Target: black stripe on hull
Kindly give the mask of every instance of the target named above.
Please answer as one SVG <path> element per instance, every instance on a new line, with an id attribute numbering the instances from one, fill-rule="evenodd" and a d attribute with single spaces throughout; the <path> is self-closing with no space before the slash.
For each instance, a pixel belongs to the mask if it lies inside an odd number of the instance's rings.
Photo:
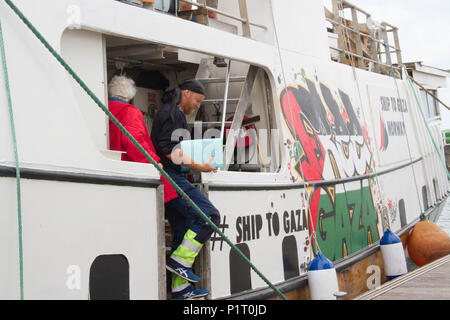
<path id="1" fill-rule="evenodd" d="M 90 184 L 124 186 L 150 188 L 156 188 L 163 183 L 157 179 L 148 179 L 132 177 L 113 176 L 109 176 L 98 174 L 80 173 L 61 171 L 52 171 L 39 169 L 21 168 L 20 173 L 21 178 L 26 179 L 36 180 L 55 181 Z M 0 177 L 16 177 L 16 167 L 0 166 Z"/>

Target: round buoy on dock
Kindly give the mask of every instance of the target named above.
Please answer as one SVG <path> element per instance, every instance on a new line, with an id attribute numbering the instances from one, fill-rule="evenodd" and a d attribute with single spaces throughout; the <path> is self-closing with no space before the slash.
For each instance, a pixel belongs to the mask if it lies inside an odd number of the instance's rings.
<path id="1" fill-rule="evenodd" d="M 396 235 L 388 228 L 385 232 L 380 242 L 380 246 L 383 258 L 385 272 L 388 279 L 392 279 L 407 273 L 407 267 L 405 255 L 401 239 Z"/>
<path id="2" fill-rule="evenodd" d="M 408 249 L 408 253 L 411 259 L 416 265 L 420 267 L 427 264 L 448 254 L 450 254 L 450 238 L 447 233 L 434 223 L 431 221 L 425 220 L 417 223 L 414 227 L 409 236 L 407 245 Z"/>
<path id="3" fill-rule="evenodd" d="M 310 291 L 310 295 L 312 300 L 336 300 L 336 293 L 339 292 L 338 285 L 337 277 L 335 268 L 332 262 L 319 252 L 315 258 L 311 262 L 308 271 L 308 282 Z"/>

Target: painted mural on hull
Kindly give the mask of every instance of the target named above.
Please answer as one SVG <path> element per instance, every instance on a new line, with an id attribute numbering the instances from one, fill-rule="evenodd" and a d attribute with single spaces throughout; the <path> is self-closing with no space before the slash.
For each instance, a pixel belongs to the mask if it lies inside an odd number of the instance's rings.
<path id="1" fill-rule="evenodd" d="M 373 172 L 373 158 L 369 139 L 365 125 L 360 122 L 360 109 L 353 106 L 347 93 L 339 89 L 333 90 L 317 78 L 310 79 L 304 76 L 299 83 L 284 88 L 281 92 L 279 98 L 280 107 L 286 124 L 294 141 L 286 141 L 291 154 L 289 166 L 292 182 L 301 181 L 307 182 L 338 179 L 368 174 Z M 371 178 L 346 183 L 313 185 L 307 187 L 311 220 L 309 226 L 310 232 L 316 232 L 315 239 L 322 253 L 332 260 L 338 260 L 367 246 L 380 239 L 378 224 L 379 220 L 373 195 L 376 191 Z"/>

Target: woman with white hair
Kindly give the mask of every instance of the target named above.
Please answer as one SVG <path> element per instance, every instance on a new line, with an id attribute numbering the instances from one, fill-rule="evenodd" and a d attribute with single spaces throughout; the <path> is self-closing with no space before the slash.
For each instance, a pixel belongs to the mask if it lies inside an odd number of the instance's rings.
<path id="1" fill-rule="evenodd" d="M 128 103 L 128 102 L 132 100 L 136 94 L 136 89 L 134 81 L 132 79 L 125 76 L 119 76 L 115 75 L 110 81 L 108 86 L 108 90 L 109 94 L 112 99 L 118 99 Z"/>
<path id="2" fill-rule="evenodd" d="M 114 76 L 109 83 L 108 90 L 110 98 L 108 105 L 109 110 L 147 152 L 158 164 L 160 160 L 156 153 L 145 124 L 142 112 L 137 108 L 129 103 L 134 97 L 136 93 L 136 88 L 133 80 L 125 76 Z M 125 151 L 126 153 L 122 154 L 121 160 L 126 161 L 149 163 L 147 159 L 139 150 L 119 129 L 110 119 L 109 122 L 110 150 Z M 169 201 L 177 197 L 175 189 L 161 176 L 164 186 L 164 196 L 165 202 Z"/>

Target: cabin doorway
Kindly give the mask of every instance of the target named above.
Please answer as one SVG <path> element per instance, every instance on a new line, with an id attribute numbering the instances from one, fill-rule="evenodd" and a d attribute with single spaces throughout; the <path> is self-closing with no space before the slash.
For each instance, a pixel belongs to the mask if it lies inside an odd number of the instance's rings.
<path id="1" fill-rule="evenodd" d="M 278 171 L 280 166 L 278 138 L 275 143 L 271 134 L 277 129 L 275 118 L 273 92 L 268 75 L 262 68 L 211 54 L 200 53 L 165 45 L 110 36 L 105 36 L 106 66 L 108 82 L 114 75 L 126 75 L 136 82 L 137 94 L 131 103 L 142 111 L 147 128 L 150 135 L 153 120 L 161 105 L 161 98 L 165 90 L 174 88 L 185 79 L 196 78 L 204 84 L 207 94 L 200 109 L 187 117 L 188 129 L 192 140 L 221 138 L 224 155 L 224 165 L 219 170 L 260 174 Z M 210 289 L 210 252 L 208 242 L 197 259 L 194 267 L 195 271 L 201 278 L 202 287 Z M 207 195 L 208 189 L 202 182 L 201 173 L 190 172 L 187 178 Z M 166 254 L 171 254 L 172 233 L 166 218 Z M 170 299 L 170 274 L 166 274 L 167 284 L 167 295 Z"/>
<path id="2" fill-rule="evenodd" d="M 274 112 L 274 96 L 268 75 L 262 68 L 210 54 L 200 53 L 174 47 L 128 39 L 109 36 L 105 36 L 106 45 L 107 77 L 109 81 L 114 75 L 123 74 L 133 79 L 137 87 L 137 93 L 132 103 L 142 111 L 149 133 L 151 130 L 152 122 L 161 104 L 161 98 L 165 90 L 174 88 L 185 79 L 196 78 L 206 86 L 207 94 L 200 110 L 187 117 L 188 128 L 192 139 L 209 139 L 223 137 L 224 165 L 220 170 L 263 173 L 279 171 L 279 147 L 272 136 L 277 129 Z M 201 183 L 201 175 L 194 172 L 191 178 L 194 183 Z M 234 143 L 230 143 L 229 139 L 233 139 Z"/>

